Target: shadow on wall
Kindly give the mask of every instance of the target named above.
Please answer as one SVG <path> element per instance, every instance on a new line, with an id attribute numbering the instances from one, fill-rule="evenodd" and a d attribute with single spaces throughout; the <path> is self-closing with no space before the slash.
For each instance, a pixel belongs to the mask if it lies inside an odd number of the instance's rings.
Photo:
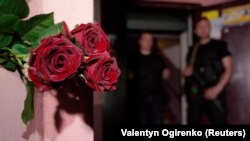
<path id="1" fill-rule="evenodd" d="M 86 139 L 85 135 L 87 132 L 90 133 L 89 127 L 93 129 L 93 90 L 85 84 L 85 82 L 78 77 L 73 77 L 65 81 L 62 85 L 57 87 L 57 89 L 53 90 L 43 93 L 35 93 L 35 116 L 33 120 L 28 124 L 27 129 L 23 136 L 25 139 L 29 139 L 36 131 L 43 138 L 47 139 L 56 138 L 61 138 L 66 135 L 69 138 L 81 138 Z"/>
<path id="2" fill-rule="evenodd" d="M 57 99 L 59 102 L 56 113 L 55 114 L 56 127 L 58 131 L 60 131 L 62 123 L 62 118 L 60 114 L 61 111 L 64 111 L 70 114 L 80 114 L 87 124 L 93 128 L 93 90 L 85 84 L 85 82 L 80 79 L 76 77 L 72 77 L 74 78 L 68 80 L 60 87 L 57 90 L 58 96 L 57 94 Z"/>

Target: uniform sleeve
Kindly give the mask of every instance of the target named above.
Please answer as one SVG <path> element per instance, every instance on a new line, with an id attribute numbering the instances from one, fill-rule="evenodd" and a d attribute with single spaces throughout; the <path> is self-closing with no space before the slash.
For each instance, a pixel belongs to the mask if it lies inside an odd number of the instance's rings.
<path id="1" fill-rule="evenodd" d="M 226 42 L 222 41 L 221 41 L 220 45 L 219 49 L 220 47 L 219 53 L 220 51 L 220 58 L 222 59 L 227 56 L 231 56 L 231 53 L 228 48 Z"/>

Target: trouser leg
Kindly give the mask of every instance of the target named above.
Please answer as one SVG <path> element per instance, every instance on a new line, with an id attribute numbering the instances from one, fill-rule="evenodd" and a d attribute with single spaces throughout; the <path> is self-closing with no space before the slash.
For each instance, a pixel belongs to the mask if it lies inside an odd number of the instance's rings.
<path id="1" fill-rule="evenodd" d="M 198 95 L 196 97 L 192 97 L 188 99 L 188 124 L 200 124 L 201 122 L 202 117 L 203 113 L 203 109 L 202 96 Z"/>
<path id="2" fill-rule="evenodd" d="M 153 97 L 153 99 L 154 99 L 151 104 L 148 105 L 148 111 L 149 109 L 148 113 L 149 111 L 148 116 L 148 123 L 153 124 L 161 124 L 162 120 L 162 104 L 161 100 L 162 101 L 160 96 Z"/>
<path id="3" fill-rule="evenodd" d="M 211 123 L 214 124 L 226 124 L 227 122 L 226 113 L 226 109 L 224 107 L 222 102 L 218 99 L 214 100 L 211 101 L 205 100 L 205 104 L 206 112 Z"/>

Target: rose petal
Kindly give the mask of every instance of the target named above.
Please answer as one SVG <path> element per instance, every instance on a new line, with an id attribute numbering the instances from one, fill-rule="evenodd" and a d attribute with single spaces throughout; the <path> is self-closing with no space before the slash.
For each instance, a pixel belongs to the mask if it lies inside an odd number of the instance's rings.
<path id="1" fill-rule="evenodd" d="M 30 62 L 29 75 L 31 79 L 35 82 L 36 86 L 40 89 L 45 90 L 50 87 L 52 87 L 50 85 L 54 82 L 59 82 L 64 80 L 75 73 L 76 73 L 82 62 L 82 51 L 76 46 L 67 38 L 62 34 L 57 35 L 46 38 L 43 40 L 38 48 L 34 50 L 34 52 L 31 57 L 32 59 Z"/>
<path id="2" fill-rule="evenodd" d="M 120 71 L 117 65 L 115 58 L 109 57 L 103 56 L 105 57 L 101 57 L 94 60 L 92 60 L 87 63 L 86 70 L 84 71 L 84 75 L 86 80 L 86 84 L 87 84 L 94 89 L 98 91 L 110 90 L 114 90 L 116 88 L 115 86 L 119 77 L 120 73 Z"/>

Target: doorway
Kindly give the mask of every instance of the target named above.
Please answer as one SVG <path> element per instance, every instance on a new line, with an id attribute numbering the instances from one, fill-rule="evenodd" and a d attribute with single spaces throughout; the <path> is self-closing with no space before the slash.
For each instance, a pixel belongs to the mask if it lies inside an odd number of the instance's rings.
<path id="1" fill-rule="evenodd" d="M 233 68 L 234 72 L 231 81 L 228 86 L 226 90 L 227 91 L 228 105 L 229 123 L 232 124 L 250 124 L 250 117 L 249 119 L 250 111 L 249 105 L 250 97 L 250 84 L 249 86 L 250 79 L 249 75 L 250 69 L 250 64 L 249 60 L 250 52 L 249 46 L 250 40 L 250 25 L 243 25 L 245 26 L 240 26 L 228 28 L 224 30 L 223 37 L 223 38 L 228 44 L 228 46 L 232 53 L 233 62 L 234 66 Z"/>

